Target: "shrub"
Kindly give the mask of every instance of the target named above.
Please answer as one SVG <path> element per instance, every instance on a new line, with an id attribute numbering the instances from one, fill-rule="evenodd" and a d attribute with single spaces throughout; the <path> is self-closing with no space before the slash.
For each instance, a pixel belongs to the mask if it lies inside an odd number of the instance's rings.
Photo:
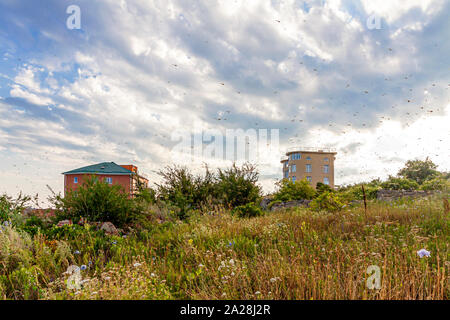
<path id="1" fill-rule="evenodd" d="M 313 210 L 318 211 L 323 210 L 331 212 L 335 212 L 341 210 L 343 206 L 343 204 L 338 194 L 337 194 L 333 192 L 327 192 L 329 191 L 325 192 L 324 192 L 312 201 L 311 200 L 310 206 Z"/>
<path id="2" fill-rule="evenodd" d="M 310 185 L 309 182 L 305 179 L 298 181 L 294 182 L 284 179 L 277 183 L 279 189 L 274 195 L 273 201 L 279 200 L 283 202 L 295 200 L 311 199 L 315 196 L 316 192 Z"/>
<path id="3" fill-rule="evenodd" d="M 323 193 L 324 192 L 334 192 L 334 191 L 330 186 L 320 182 L 319 181 L 316 185 L 316 192 L 317 196 Z"/>
<path id="4" fill-rule="evenodd" d="M 450 180 L 446 179 L 442 176 L 441 176 L 428 180 L 427 180 L 421 185 L 420 189 L 428 191 L 433 190 L 446 191 L 450 191 Z"/>
<path id="5" fill-rule="evenodd" d="M 382 189 L 380 180 L 374 180 L 366 184 L 361 183 L 340 188 L 337 193 L 341 196 L 341 198 L 347 201 L 358 200 L 363 200 L 363 196 L 362 187 L 364 185 L 367 200 L 368 199 L 376 199 L 378 190 Z"/>
<path id="6" fill-rule="evenodd" d="M 238 168 L 234 163 L 231 168 L 224 170 L 219 169 L 218 171 L 216 191 L 220 202 L 227 206 L 232 208 L 244 205 L 252 202 L 257 203 L 261 196 L 261 187 L 256 184 L 258 180 L 259 174 L 254 165 L 246 163 L 239 167 Z"/>
<path id="7" fill-rule="evenodd" d="M 168 166 L 163 170 L 159 171 L 158 173 L 162 178 L 162 184 L 157 184 L 158 198 L 166 202 L 179 208 L 178 216 L 182 219 L 186 217 L 190 210 L 199 208 L 207 204 L 210 199 L 214 196 L 214 178 L 206 166 L 206 172 L 204 176 L 194 175 L 185 167 L 175 166 Z"/>
<path id="8" fill-rule="evenodd" d="M 64 198 L 58 196 L 53 200 L 55 206 L 58 210 L 58 219 L 70 219 L 77 223 L 82 217 L 90 221 L 111 222 L 117 226 L 123 226 L 135 220 L 140 213 L 133 200 L 129 198 L 120 185 L 110 185 L 104 181 L 100 181 L 94 177 L 90 177 L 76 190 L 67 192 Z"/>
<path id="9" fill-rule="evenodd" d="M 248 204 L 238 206 L 233 209 L 232 212 L 233 215 L 236 215 L 241 218 L 248 218 L 255 217 L 263 215 L 263 212 L 259 206 L 252 202 L 253 203 L 246 203 Z"/>
<path id="10" fill-rule="evenodd" d="M 39 232 L 39 230 L 41 230 L 45 228 L 46 226 L 45 222 L 40 217 L 33 215 L 32 216 L 28 218 L 25 222 L 24 226 L 21 228 L 25 231 L 33 235 Z"/>
<path id="11" fill-rule="evenodd" d="M 22 225 L 23 221 L 22 212 L 27 206 L 31 200 L 31 197 L 25 196 L 21 193 L 15 199 L 5 194 L 0 196 L 0 223 L 6 221 L 10 221 L 14 225 Z"/>
<path id="12" fill-rule="evenodd" d="M 391 176 L 389 176 L 389 179 L 381 184 L 381 185 L 383 189 L 394 190 L 415 190 L 419 189 L 419 184 L 415 181 L 410 179 L 404 178 L 399 178 Z"/>

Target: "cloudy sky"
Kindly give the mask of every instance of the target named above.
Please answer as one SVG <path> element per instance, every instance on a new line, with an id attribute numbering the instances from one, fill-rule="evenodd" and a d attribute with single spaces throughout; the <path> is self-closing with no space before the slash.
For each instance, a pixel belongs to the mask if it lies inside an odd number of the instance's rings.
<path id="1" fill-rule="evenodd" d="M 112 161 L 121 164 L 135 163 L 153 182 L 157 180 L 156 171 L 173 162 L 173 132 L 183 129 L 193 133 L 214 129 L 224 133 L 228 129 L 278 129 L 280 152 L 291 146 L 324 146 L 337 148 L 335 184 L 345 184 L 393 174 L 409 159 L 430 157 L 443 170 L 450 170 L 449 130 L 450 118 L 450 2 L 443 0 L 385 0 L 233 1 L 110 0 L 96 1 L 53 0 L 37 1 L 0 0 L 0 191 L 13 195 L 21 190 L 29 194 L 39 193 L 43 201 L 48 194 L 47 184 L 57 191 L 63 191 L 63 171 L 99 162 Z M 281 178 L 280 153 L 270 158 L 269 165 L 262 167 L 262 183 L 266 191 L 270 191 L 275 180 Z M 67 29 L 67 8 L 76 4 L 81 10 L 81 29 Z M 198 171 L 200 164 L 185 163 Z"/>

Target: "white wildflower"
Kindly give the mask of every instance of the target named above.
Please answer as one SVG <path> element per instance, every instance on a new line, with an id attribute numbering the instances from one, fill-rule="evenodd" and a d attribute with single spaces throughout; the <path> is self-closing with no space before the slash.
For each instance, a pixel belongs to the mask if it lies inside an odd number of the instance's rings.
<path id="1" fill-rule="evenodd" d="M 417 251 L 417 255 L 418 254 L 420 258 L 426 257 L 430 257 L 430 252 L 425 249 L 420 249 L 422 250 Z"/>

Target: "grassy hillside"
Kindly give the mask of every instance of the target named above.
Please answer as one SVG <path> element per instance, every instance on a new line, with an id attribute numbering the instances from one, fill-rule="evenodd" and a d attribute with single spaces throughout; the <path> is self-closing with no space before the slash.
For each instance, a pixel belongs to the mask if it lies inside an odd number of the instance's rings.
<path id="1" fill-rule="evenodd" d="M 450 259 L 450 213 L 445 212 L 442 198 L 386 203 L 370 202 L 367 215 L 361 207 L 346 207 L 338 213 L 314 212 L 304 208 L 268 213 L 256 218 L 238 218 L 227 211 L 217 211 L 204 215 L 194 215 L 184 222 L 176 221 L 155 222 L 151 227 L 127 236 L 108 236 L 89 225 L 54 227 L 44 236 L 39 233 L 33 236 L 4 225 L 0 234 L 0 297 L 8 299 L 448 299 L 450 295 L 448 280 Z M 367 269 L 372 264 L 381 269 L 381 289 L 366 288 Z M 63 274 L 71 264 L 80 267 L 81 287 L 68 289 L 66 280 L 78 277 L 77 273 Z M 431 256 L 420 258 L 416 252 L 421 249 L 429 250 Z"/>

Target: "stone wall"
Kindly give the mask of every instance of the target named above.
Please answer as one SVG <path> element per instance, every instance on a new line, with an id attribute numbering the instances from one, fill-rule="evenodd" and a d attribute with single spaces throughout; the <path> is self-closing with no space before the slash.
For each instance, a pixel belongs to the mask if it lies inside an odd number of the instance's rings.
<path id="1" fill-rule="evenodd" d="M 291 201 L 283 202 L 273 204 L 271 208 L 271 211 L 295 207 L 308 207 L 311 200 L 295 200 Z"/>
<path id="2" fill-rule="evenodd" d="M 388 201 L 394 200 L 405 197 L 409 197 L 414 198 L 428 196 L 432 195 L 436 193 L 435 191 L 411 190 L 386 190 L 382 189 L 377 191 L 377 200 Z"/>
<path id="3" fill-rule="evenodd" d="M 278 202 L 272 205 L 270 209 L 272 211 L 288 208 L 297 207 L 308 207 L 311 200 L 295 200 L 291 201 L 283 202 Z M 269 204 L 273 201 L 273 197 L 269 196 L 265 197 L 264 197 L 260 203 L 261 208 L 265 210 L 269 210 Z"/>

